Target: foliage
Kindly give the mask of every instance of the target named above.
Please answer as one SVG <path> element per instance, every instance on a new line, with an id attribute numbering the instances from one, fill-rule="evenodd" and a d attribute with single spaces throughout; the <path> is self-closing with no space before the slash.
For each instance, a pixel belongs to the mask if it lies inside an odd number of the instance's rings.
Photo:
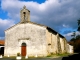
<path id="1" fill-rule="evenodd" d="M 80 40 L 80 35 L 77 35 L 76 38 L 76 40 Z"/>
<path id="2" fill-rule="evenodd" d="M 73 38 L 69 41 L 75 41 L 77 39 Z"/>
<path id="3" fill-rule="evenodd" d="M 71 36 L 74 38 L 76 37 L 76 32 L 74 30 L 73 33 Z"/>
<path id="4" fill-rule="evenodd" d="M 17 56 L 20 56 L 20 53 L 17 53 Z"/>
<path id="5" fill-rule="evenodd" d="M 71 45 L 74 47 L 74 52 L 80 52 L 80 35 L 75 36 L 77 37 L 71 39 L 69 43 Z"/>
<path id="6" fill-rule="evenodd" d="M 78 27 L 77 31 L 80 31 L 80 19 L 78 19 L 78 23 L 77 21 L 78 25 Z"/>

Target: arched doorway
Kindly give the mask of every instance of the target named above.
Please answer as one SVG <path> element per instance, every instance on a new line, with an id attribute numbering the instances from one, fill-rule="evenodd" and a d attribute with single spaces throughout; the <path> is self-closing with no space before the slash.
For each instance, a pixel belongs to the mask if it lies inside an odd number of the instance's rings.
<path id="1" fill-rule="evenodd" d="M 21 56 L 26 56 L 26 43 L 23 42 L 21 45 Z"/>

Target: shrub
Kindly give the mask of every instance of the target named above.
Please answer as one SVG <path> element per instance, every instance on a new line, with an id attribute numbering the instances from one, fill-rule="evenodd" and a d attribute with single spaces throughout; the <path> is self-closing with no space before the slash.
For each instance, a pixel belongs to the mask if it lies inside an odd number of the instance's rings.
<path id="1" fill-rule="evenodd" d="M 20 53 L 17 53 L 17 56 L 20 56 Z"/>

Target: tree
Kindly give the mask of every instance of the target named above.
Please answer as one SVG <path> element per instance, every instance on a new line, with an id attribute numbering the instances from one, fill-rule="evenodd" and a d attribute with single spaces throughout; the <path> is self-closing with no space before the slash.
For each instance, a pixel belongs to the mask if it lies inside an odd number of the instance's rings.
<path id="1" fill-rule="evenodd" d="M 77 35 L 76 38 L 76 40 L 80 40 L 80 35 Z"/>
<path id="2" fill-rule="evenodd" d="M 74 52 L 80 52 L 80 35 L 76 35 L 76 34 L 75 30 L 71 36 L 74 37 L 70 40 L 69 44 L 73 45 L 74 49 Z M 78 19 L 77 22 L 78 25 L 77 30 L 78 31 L 80 32 L 80 19 Z"/>
<path id="3" fill-rule="evenodd" d="M 78 27 L 77 31 L 79 31 L 80 33 L 80 19 L 78 19 L 78 20 L 77 24 L 78 22 Z"/>
<path id="4" fill-rule="evenodd" d="M 76 37 L 76 33 L 75 30 L 71 36 L 75 39 Z"/>
<path id="5" fill-rule="evenodd" d="M 69 40 L 74 42 L 75 40 L 75 38 L 71 38 L 73 39 Z"/>

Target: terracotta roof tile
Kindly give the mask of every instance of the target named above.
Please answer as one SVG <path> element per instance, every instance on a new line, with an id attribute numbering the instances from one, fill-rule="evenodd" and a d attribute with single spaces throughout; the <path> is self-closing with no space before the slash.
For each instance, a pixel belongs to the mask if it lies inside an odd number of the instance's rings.
<path id="1" fill-rule="evenodd" d="M 5 40 L 0 40 L 0 45 L 4 45 L 5 44 Z"/>

